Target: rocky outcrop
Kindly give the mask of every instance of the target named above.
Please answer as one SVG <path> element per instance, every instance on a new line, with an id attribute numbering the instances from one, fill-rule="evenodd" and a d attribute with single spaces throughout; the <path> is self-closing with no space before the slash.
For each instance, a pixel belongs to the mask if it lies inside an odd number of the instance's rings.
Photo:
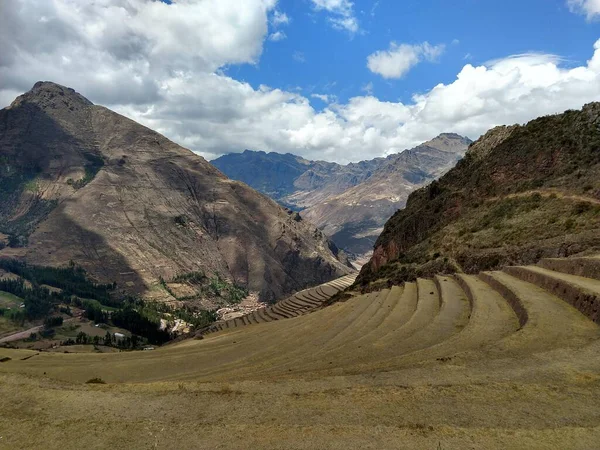
<path id="1" fill-rule="evenodd" d="M 491 130 L 471 146 L 462 160 L 443 177 L 410 195 L 405 209 L 398 211 L 386 224 L 383 232 L 377 241 L 372 259 L 363 269 L 358 279 L 363 285 L 379 280 L 402 280 L 401 272 L 406 265 L 417 267 L 438 259 L 445 261 L 448 265 L 470 273 L 498 268 L 508 264 L 522 265 L 535 263 L 545 257 L 563 257 L 600 248 L 600 152 L 599 103 L 586 105 L 581 111 L 568 111 L 563 114 L 539 118 L 523 126 L 498 127 Z"/>

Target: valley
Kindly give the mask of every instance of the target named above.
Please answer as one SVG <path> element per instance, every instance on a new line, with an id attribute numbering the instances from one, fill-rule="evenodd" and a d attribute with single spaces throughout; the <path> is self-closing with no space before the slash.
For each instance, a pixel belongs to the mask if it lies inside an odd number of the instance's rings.
<path id="1" fill-rule="evenodd" d="M 307 161 L 295 155 L 246 151 L 240 154 L 229 154 L 212 161 L 215 166 L 229 177 L 241 181 L 273 198 L 281 204 L 299 211 L 302 217 L 318 226 L 339 247 L 359 261 L 371 252 L 375 242 L 388 218 L 405 205 L 408 196 L 411 192 L 445 174 L 465 153 L 472 140 L 452 133 L 445 133 L 417 147 L 387 157 L 343 165 L 321 161 Z"/>
<path id="2" fill-rule="evenodd" d="M 515 1 L 243 0 L 0 0 L 0 450 L 600 450 L 600 0 Z"/>
<path id="3" fill-rule="evenodd" d="M 538 119 L 525 125 L 495 128 L 470 145 L 463 158 L 458 157 L 466 140 L 450 134 L 398 155 L 364 181 L 299 213 L 281 206 L 242 183 L 229 180 L 204 161 L 163 140 L 102 109 L 91 109 L 130 129 L 122 135 L 130 151 L 111 141 L 106 148 L 121 155 L 114 168 L 109 157 L 77 183 L 50 164 L 34 177 L 37 188 L 14 181 L 2 185 L 12 200 L 2 205 L 5 247 L 0 252 L 0 444 L 13 448 L 78 448 L 110 445 L 114 448 L 399 448 L 593 448 L 600 436 L 600 212 L 598 104 Z M 368 220 L 386 221 L 371 257 L 357 274 L 335 244 L 308 219 L 318 209 L 333 230 L 338 229 L 331 209 L 349 214 L 340 229 L 366 215 L 352 197 L 379 213 Z M 75 94 L 57 85 L 39 84 L 10 109 L 37 102 Z M 155 150 L 135 155 L 148 144 L 149 135 L 171 156 L 160 160 L 178 175 L 172 181 L 154 161 Z M 383 200 L 402 187 L 407 205 L 386 219 Z M 145 248 L 169 258 L 171 266 L 156 265 L 149 274 L 139 268 L 150 263 Z M 149 203 L 135 201 L 144 191 L 129 179 L 151 182 L 158 192 Z M 76 219 L 78 227 L 104 234 L 106 241 L 89 239 L 69 225 Z M 187 258 L 208 248 L 217 253 L 186 266 Z M 248 254 L 241 265 L 239 252 L 253 242 L 262 252 Z M 131 225 L 126 232 L 111 225 L 124 219 Z M 353 236 L 377 234 L 358 226 Z M 59 120 L 72 125 L 70 108 Z M 163 250 L 168 243 L 179 245 L 177 253 Z M 210 193 L 210 181 L 221 188 L 220 194 Z M 95 108 L 75 96 L 80 108 Z M 438 169 L 420 173 L 423 163 Z M 4 112 L 5 122 L 11 124 L 13 113 Z M 178 211 L 172 219 L 152 222 Z M 265 208 L 259 222 L 256 207 Z"/>

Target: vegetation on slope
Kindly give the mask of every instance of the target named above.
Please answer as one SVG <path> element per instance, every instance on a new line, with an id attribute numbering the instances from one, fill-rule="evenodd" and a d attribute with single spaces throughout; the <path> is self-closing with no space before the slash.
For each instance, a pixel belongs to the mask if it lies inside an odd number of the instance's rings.
<path id="1" fill-rule="evenodd" d="M 444 265 L 444 271 L 463 271 L 471 273 L 496 268 L 508 264 L 528 264 L 549 256 L 565 256 L 600 248 L 600 114 L 600 104 L 590 104 L 581 111 L 568 111 L 563 114 L 539 118 L 524 126 L 500 127 L 492 130 L 471 146 L 465 157 L 447 175 L 410 195 L 405 210 L 400 210 L 389 220 L 376 244 L 373 258 L 363 269 L 357 282 L 365 289 L 409 280 L 420 274 L 427 275 L 429 267 Z"/>
<path id="2" fill-rule="evenodd" d="M 173 338 L 164 323 L 172 323 L 176 320 L 182 321 L 193 327 L 203 328 L 216 320 L 215 311 L 200 310 L 187 306 L 176 307 L 154 302 L 148 302 L 132 297 L 122 297 L 116 291 L 116 284 L 96 284 L 89 279 L 85 270 L 72 262 L 69 266 L 62 268 L 35 266 L 11 259 L 0 259 L 0 269 L 14 276 L 0 278 L 0 292 L 12 301 L 0 302 L 0 316 L 22 327 L 27 323 L 32 326 L 42 322 L 46 329 L 40 336 L 45 337 L 53 337 L 51 331 L 63 317 L 56 314 L 72 316 L 71 307 L 83 310 L 84 317 L 97 324 L 109 324 L 129 331 L 137 336 L 132 345 L 130 340 L 126 348 L 142 345 L 145 341 L 155 344 L 162 344 Z M 93 343 L 91 338 L 81 335 L 78 343 Z M 5 303 L 10 303 L 12 307 L 5 307 Z"/>
<path id="3" fill-rule="evenodd" d="M 201 271 L 194 271 L 178 275 L 170 282 L 165 281 L 162 277 L 158 279 L 160 284 L 172 297 L 179 301 L 195 300 L 201 298 L 208 298 L 218 303 L 223 303 L 227 305 L 234 305 L 239 303 L 250 294 L 248 289 L 236 283 L 229 282 L 218 274 L 210 277 Z M 188 287 L 193 294 L 181 295 L 174 291 L 171 284 L 182 284 Z"/>

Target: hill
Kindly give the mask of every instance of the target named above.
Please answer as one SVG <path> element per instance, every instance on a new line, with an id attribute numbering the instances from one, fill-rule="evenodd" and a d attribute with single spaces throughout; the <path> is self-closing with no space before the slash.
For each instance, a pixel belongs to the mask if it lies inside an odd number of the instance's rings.
<path id="1" fill-rule="evenodd" d="M 600 103 L 586 105 L 581 111 L 568 111 L 563 114 L 539 118 L 523 126 L 498 127 L 490 131 L 471 146 L 457 166 L 438 180 L 410 195 L 405 209 L 397 212 L 387 223 L 376 244 L 373 258 L 363 269 L 358 281 L 364 287 L 399 283 L 423 273 L 441 270 L 472 273 L 498 268 L 508 264 L 531 264 L 544 257 L 560 257 L 600 249 L 600 132 L 597 125 L 600 120 Z"/>
<path id="2" fill-rule="evenodd" d="M 306 292 L 263 312 L 220 324 L 221 331 L 150 351 L 109 353 L 80 353 L 82 346 L 67 347 L 67 353 L 0 348 L 0 427 L 6 448 L 84 448 L 106 446 L 117 449 L 176 448 L 271 449 L 437 449 L 595 449 L 600 438 L 600 334 L 598 308 L 600 297 L 599 257 L 542 261 L 542 266 L 518 267 L 476 275 L 436 276 L 351 298 L 309 314 L 303 313 L 326 292 Z"/>
<path id="3" fill-rule="evenodd" d="M 169 287 L 169 283 L 199 274 L 203 277 L 215 277 L 257 293 L 262 300 L 275 300 L 307 287 L 319 284 L 349 273 L 350 269 L 338 259 L 336 247 L 323 234 L 294 214 L 243 184 L 229 179 L 198 155 L 177 145 L 159 134 L 101 106 L 95 105 L 73 90 L 48 82 L 40 82 L 0 112 L 0 229 L 3 237 L 0 257 L 17 257 L 35 265 L 62 266 L 73 261 L 99 282 L 116 283 L 123 292 L 168 300 L 200 298 L 199 292 L 186 286 L 181 292 L 174 292 L 179 286 Z"/>
<path id="4" fill-rule="evenodd" d="M 436 138 L 411 150 L 381 158 L 343 165 L 322 161 L 308 161 L 296 155 L 248 151 L 238 154 L 227 154 L 211 162 L 231 178 L 242 181 L 273 198 L 280 203 L 296 210 L 330 236 L 337 246 L 357 255 L 361 255 L 370 251 L 386 220 L 399 208 L 403 207 L 410 192 L 444 173 L 460 159 L 471 141 L 455 134 L 442 134 Z"/>

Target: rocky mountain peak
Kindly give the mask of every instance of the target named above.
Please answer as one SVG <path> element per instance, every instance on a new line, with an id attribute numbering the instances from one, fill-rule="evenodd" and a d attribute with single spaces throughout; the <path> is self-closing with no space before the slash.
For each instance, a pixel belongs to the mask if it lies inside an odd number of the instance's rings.
<path id="1" fill-rule="evenodd" d="M 434 148 L 441 151 L 464 154 L 465 150 L 473 141 L 466 137 L 453 133 L 444 133 L 421 145 L 427 147 Z"/>
<path id="2" fill-rule="evenodd" d="M 10 108 L 15 108 L 26 103 L 34 104 L 45 110 L 67 109 L 73 111 L 94 105 L 93 103 L 77 92 L 73 89 L 51 82 L 44 81 L 40 81 L 35 84 L 31 90 L 20 96 L 10 105 Z"/>

